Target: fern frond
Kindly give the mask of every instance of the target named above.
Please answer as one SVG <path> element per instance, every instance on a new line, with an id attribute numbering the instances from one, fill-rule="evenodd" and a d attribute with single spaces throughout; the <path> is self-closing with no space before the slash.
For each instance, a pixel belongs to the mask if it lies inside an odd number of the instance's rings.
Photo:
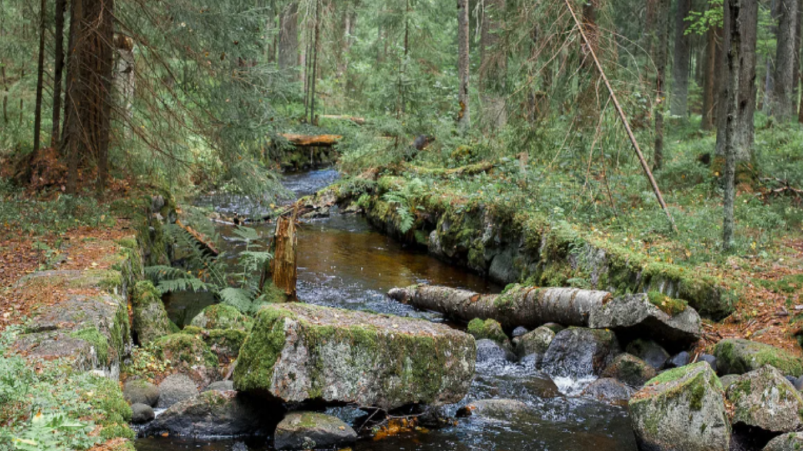
<path id="1" fill-rule="evenodd" d="M 158 283 L 156 287 L 161 294 L 172 292 L 189 291 L 197 292 L 210 291 L 214 290 L 215 287 L 205 283 L 199 279 L 190 277 L 186 278 L 182 278 L 169 280 L 163 280 Z"/>

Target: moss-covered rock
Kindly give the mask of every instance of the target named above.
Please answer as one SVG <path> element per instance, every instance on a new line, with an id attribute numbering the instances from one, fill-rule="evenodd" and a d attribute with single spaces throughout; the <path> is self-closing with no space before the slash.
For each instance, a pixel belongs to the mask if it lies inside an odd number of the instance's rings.
<path id="1" fill-rule="evenodd" d="M 794 433 L 790 433 L 779 436 L 771 440 L 763 450 L 764 451 L 798 451 L 803 450 L 803 432 L 796 432 Z"/>
<path id="2" fill-rule="evenodd" d="M 668 371 L 647 382 L 644 388 L 635 394 L 629 402 L 631 421 L 640 449 L 662 450 L 707 451 L 727 451 L 730 445 L 731 429 L 725 406 L 723 388 L 716 375 L 705 361 Z"/>
<path id="3" fill-rule="evenodd" d="M 553 330 L 547 327 L 541 326 L 525 334 L 518 338 L 515 350 L 516 354 L 521 358 L 533 354 L 541 356 L 546 353 L 556 334 Z"/>
<path id="4" fill-rule="evenodd" d="M 654 368 L 641 359 L 630 354 L 625 353 L 617 356 L 611 364 L 602 372 L 602 377 L 613 378 L 622 382 L 632 387 L 640 387 L 649 380 L 655 377 L 656 373 Z"/>
<path id="5" fill-rule="evenodd" d="M 620 352 L 618 341 L 614 333 L 609 330 L 602 330 L 571 327 L 558 333 L 552 341 L 543 359 L 544 371 L 554 377 L 571 377 L 577 379 L 592 376 L 599 376 Z"/>
<path id="6" fill-rule="evenodd" d="M 352 428 L 336 417 L 314 412 L 291 412 L 277 426 L 274 436 L 274 445 L 277 450 L 324 449 L 339 448 L 357 441 L 357 434 Z"/>
<path id="7" fill-rule="evenodd" d="M 476 318 L 469 322 L 467 329 L 467 332 L 473 336 L 476 340 L 485 339 L 491 339 L 507 349 L 512 349 L 509 339 L 503 330 L 499 322 L 492 319 L 483 320 Z"/>
<path id="8" fill-rule="evenodd" d="M 191 320 L 191 325 L 205 329 L 237 329 L 245 331 L 249 331 L 253 323 L 252 319 L 244 315 L 234 307 L 223 304 L 215 304 L 207 307 Z"/>
<path id="9" fill-rule="evenodd" d="M 721 374 L 743 374 L 760 368 L 766 365 L 770 365 L 780 370 L 783 374 L 798 377 L 803 375 L 803 363 L 800 358 L 784 350 L 766 344 L 740 339 L 727 339 L 721 341 L 716 345 L 714 353 L 717 360 L 718 368 Z"/>
<path id="10" fill-rule="evenodd" d="M 148 425 L 147 434 L 155 434 L 167 432 L 171 435 L 186 436 L 231 436 L 253 434 L 260 431 L 264 417 L 255 400 L 248 399 L 234 391 L 212 391 L 201 393 L 191 398 L 173 404 Z"/>
<path id="11" fill-rule="evenodd" d="M 462 399 L 467 392 L 474 373 L 476 346 L 473 337 L 445 326 L 426 321 L 300 304 L 266 306 L 258 315 L 253 330 L 243 344 L 234 374 L 235 387 L 239 390 L 263 392 L 286 402 L 299 402 L 309 400 L 379 407 L 388 410 L 412 403 L 433 404 L 453 403 Z"/>
<path id="12" fill-rule="evenodd" d="M 803 427 L 801 416 L 803 409 L 803 401 L 799 393 L 789 381 L 775 368 L 771 366 L 765 366 L 760 369 L 747 373 L 730 383 L 727 392 L 727 397 L 734 407 L 733 423 L 757 428 L 774 433 L 795 431 Z"/>
<path id="13" fill-rule="evenodd" d="M 168 364 L 172 372 L 186 374 L 200 386 L 205 386 L 221 377 L 217 358 L 211 351 L 208 345 L 199 336 L 181 333 L 164 336 L 154 341 L 153 346 L 157 358 Z"/>
<path id="14" fill-rule="evenodd" d="M 165 309 L 160 296 L 156 289 L 150 281 L 141 281 L 136 283 L 133 293 L 132 303 L 133 311 L 133 329 L 140 344 L 148 344 L 161 337 L 171 333 L 170 320 Z"/>

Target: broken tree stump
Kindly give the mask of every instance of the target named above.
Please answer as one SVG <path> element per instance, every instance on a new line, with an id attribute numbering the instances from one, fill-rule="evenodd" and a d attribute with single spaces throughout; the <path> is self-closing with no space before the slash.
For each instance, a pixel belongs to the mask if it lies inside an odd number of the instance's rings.
<path id="1" fill-rule="evenodd" d="M 296 250 L 297 246 L 296 225 L 297 210 L 294 210 L 292 217 L 278 216 L 277 223 L 274 239 L 274 257 L 271 263 L 271 272 L 274 285 L 282 291 L 291 300 L 296 300 L 297 269 Z"/>

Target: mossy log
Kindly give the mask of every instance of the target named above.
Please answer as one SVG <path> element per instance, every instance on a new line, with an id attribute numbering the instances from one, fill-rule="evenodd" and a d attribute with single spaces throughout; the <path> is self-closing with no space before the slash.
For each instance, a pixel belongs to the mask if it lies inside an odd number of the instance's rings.
<path id="1" fill-rule="evenodd" d="M 336 144 L 344 137 L 340 135 L 311 135 L 289 134 L 281 134 L 281 136 L 297 147 L 309 147 L 313 146 L 322 147 L 330 147 Z"/>
<path id="2" fill-rule="evenodd" d="M 394 299 L 424 310 L 438 311 L 456 320 L 467 322 L 475 318 L 497 320 L 506 330 L 521 326 L 530 329 L 549 323 L 597 329 L 610 329 L 630 336 L 653 339 L 670 348 L 677 349 L 695 343 L 701 337 L 701 320 L 696 311 L 689 307 L 681 311 L 668 313 L 652 303 L 646 294 L 622 296 L 614 298 L 610 292 L 564 288 L 538 288 L 515 285 L 500 295 L 480 294 L 471 291 L 435 286 L 418 285 L 406 288 L 397 288 L 390 291 L 389 296 Z"/>

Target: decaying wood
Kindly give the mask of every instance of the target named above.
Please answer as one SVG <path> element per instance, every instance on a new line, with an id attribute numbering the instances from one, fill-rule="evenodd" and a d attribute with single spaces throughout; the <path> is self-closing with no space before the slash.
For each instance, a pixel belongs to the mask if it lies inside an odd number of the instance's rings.
<path id="1" fill-rule="evenodd" d="M 344 115 L 322 115 L 319 117 L 323 119 L 336 120 L 344 120 L 351 121 L 358 125 L 363 125 L 367 122 L 365 118 L 345 115 Z"/>
<path id="2" fill-rule="evenodd" d="M 600 329 L 611 329 L 626 336 L 648 338 L 659 342 L 669 349 L 677 349 L 693 344 L 702 336 L 701 319 L 691 306 L 680 312 L 669 314 L 649 302 L 647 294 L 628 295 L 617 297 L 608 292 L 566 288 L 541 288 L 517 286 L 510 288 L 502 295 L 480 294 L 465 290 L 435 286 L 418 285 L 406 288 L 397 288 L 390 291 L 389 297 L 420 309 L 440 312 L 452 319 L 467 322 L 475 318 L 496 320 L 505 328 L 509 330 L 519 326 L 532 329 L 547 323 L 557 323 L 562 325 Z"/>
<path id="3" fill-rule="evenodd" d="M 295 146 L 304 147 L 310 146 L 329 147 L 337 144 L 344 137 L 340 135 L 310 135 L 288 134 L 281 134 L 281 136 L 286 139 Z"/>
<path id="4" fill-rule="evenodd" d="M 401 172 L 412 173 L 423 175 L 445 176 L 458 175 L 474 175 L 486 172 L 494 168 L 497 163 L 484 161 L 479 163 L 469 165 L 456 168 L 447 169 L 443 168 L 428 168 L 409 165 L 403 165 L 401 168 Z"/>
<path id="5" fill-rule="evenodd" d="M 178 219 L 175 224 L 184 230 L 194 238 L 204 249 L 206 251 L 215 256 L 219 256 L 219 252 L 213 243 L 201 233 L 195 230 L 191 227 L 184 224 Z"/>
<path id="6" fill-rule="evenodd" d="M 295 300 L 296 296 L 297 271 L 296 250 L 297 246 L 296 225 L 297 209 L 291 217 L 280 216 L 277 220 L 277 224 L 274 239 L 274 257 L 271 263 L 271 272 L 274 285 L 285 293 L 288 299 Z"/>

